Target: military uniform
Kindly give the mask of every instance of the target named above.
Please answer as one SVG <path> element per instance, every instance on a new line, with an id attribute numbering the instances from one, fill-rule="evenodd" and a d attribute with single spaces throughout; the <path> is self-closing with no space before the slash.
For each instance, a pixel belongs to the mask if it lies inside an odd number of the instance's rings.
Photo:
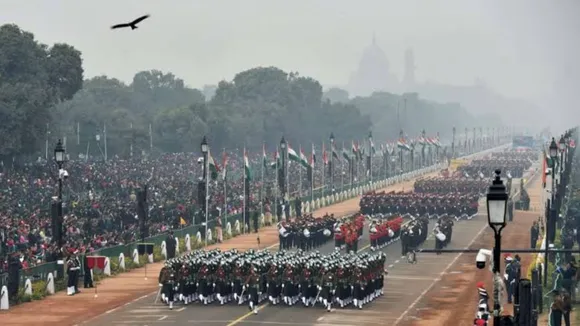
<path id="1" fill-rule="evenodd" d="M 249 250 L 241 254 L 235 250 L 223 252 L 217 249 L 208 251 L 198 250 L 178 258 L 168 260 L 160 273 L 159 279 L 163 301 L 173 307 L 173 300 L 188 304 L 199 298 L 202 304 L 210 304 L 216 297 L 222 306 L 234 299 L 240 304 L 247 302 L 249 309 L 257 314 L 257 305 L 266 299 L 272 304 L 296 305 L 301 301 L 304 306 L 323 304 L 329 311 L 334 304 L 344 307 L 352 303 L 356 295 L 356 305 L 359 309 L 382 293 L 385 256 L 383 253 L 341 254 L 338 250 L 327 256 L 314 251 L 308 252 L 299 249 L 293 252 L 286 251 L 272 252 L 265 250 L 257 251 Z M 359 232 L 352 223 L 350 231 L 352 236 L 357 237 Z M 357 274 L 350 270 L 357 267 Z M 358 290 L 353 290 L 356 284 Z"/>
<path id="2" fill-rule="evenodd" d="M 462 218 L 469 219 L 475 216 L 478 211 L 478 200 L 484 188 L 480 189 L 479 180 L 477 185 L 473 185 L 473 191 L 468 191 L 462 187 L 455 188 L 456 191 L 451 191 L 449 187 L 455 181 L 443 179 L 437 179 L 437 181 L 431 181 L 430 186 L 423 184 L 417 187 L 421 190 L 414 192 L 370 192 L 363 195 L 360 201 L 360 208 L 363 213 L 373 217 L 380 216 L 423 217 L 430 219 L 438 218 L 442 216 L 451 216 L 458 220 Z"/>
<path id="3" fill-rule="evenodd" d="M 177 284 L 176 279 L 176 275 L 171 263 L 166 263 L 160 272 L 159 281 L 161 288 L 162 298 L 164 302 L 168 304 L 170 309 L 173 309 L 173 305 L 175 300 L 175 288 Z"/>
<path id="4" fill-rule="evenodd" d="M 333 215 L 326 215 L 319 218 L 315 218 L 311 215 L 306 215 L 302 218 L 292 222 L 288 221 L 284 221 L 278 224 L 280 249 L 283 250 L 296 249 L 300 249 L 304 251 L 309 251 L 322 246 L 327 242 L 331 240 L 333 235 L 334 227 L 336 220 Z"/>
<path id="5" fill-rule="evenodd" d="M 72 254 L 69 258 L 67 262 L 67 295 L 71 296 L 79 292 L 77 287 L 78 281 L 78 273 L 80 269 L 80 263 L 76 256 L 77 255 Z"/>

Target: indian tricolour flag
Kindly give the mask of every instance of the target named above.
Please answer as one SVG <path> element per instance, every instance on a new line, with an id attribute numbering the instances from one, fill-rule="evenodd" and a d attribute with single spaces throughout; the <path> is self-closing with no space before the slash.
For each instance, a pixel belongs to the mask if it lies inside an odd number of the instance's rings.
<path id="1" fill-rule="evenodd" d="M 251 172 L 250 165 L 247 154 L 246 150 L 244 148 L 244 160 L 245 176 L 246 180 L 251 181 L 252 177 L 251 176 Z"/>
<path id="2" fill-rule="evenodd" d="M 280 159 L 280 155 L 278 151 L 274 152 L 274 161 L 270 163 L 271 168 L 276 169 L 276 167 L 281 167 L 282 165 Z"/>
<path id="3" fill-rule="evenodd" d="M 377 152 L 373 141 L 371 137 L 369 141 L 370 143 L 370 151 L 369 156 L 373 156 L 377 154 Z"/>
<path id="4" fill-rule="evenodd" d="M 397 146 L 399 149 L 408 151 L 410 150 L 410 146 L 406 143 L 405 139 L 402 138 L 397 141 Z"/>
<path id="5" fill-rule="evenodd" d="M 419 137 L 418 141 L 418 145 L 420 145 L 424 147 L 426 145 L 426 141 L 424 137 L 422 136 L 420 137 Z"/>
<path id="6" fill-rule="evenodd" d="M 227 165 L 228 161 L 226 151 L 225 153 L 225 149 L 222 156 L 222 180 L 225 180 L 227 176 Z"/>
<path id="7" fill-rule="evenodd" d="M 440 142 L 439 137 L 437 137 L 433 139 L 433 142 L 436 147 L 441 147 L 441 143 Z"/>
<path id="8" fill-rule="evenodd" d="M 287 149 L 288 153 L 288 156 L 289 160 L 293 160 L 293 161 L 301 163 L 300 162 L 300 158 L 296 152 L 288 145 Z"/>
<path id="9" fill-rule="evenodd" d="M 310 167 L 309 166 L 308 158 L 307 158 L 303 152 L 302 148 L 300 148 L 300 164 L 306 168 Z"/>
<path id="10" fill-rule="evenodd" d="M 220 169 L 218 165 L 216 163 L 210 152 L 209 154 L 209 160 L 208 162 L 209 168 L 211 175 L 212 180 L 216 180 L 220 171 Z"/>
<path id="11" fill-rule="evenodd" d="M 267 159 L 265 147 L 265 144 L 263 144 L 263 160 L 262 158 L 263 163 L 263 167 L 266 168 L 267 168 Z"/>

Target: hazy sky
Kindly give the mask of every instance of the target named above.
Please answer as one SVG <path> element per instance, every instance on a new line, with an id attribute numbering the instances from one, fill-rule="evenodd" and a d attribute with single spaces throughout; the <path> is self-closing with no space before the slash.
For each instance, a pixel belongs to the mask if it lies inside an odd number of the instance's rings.
<path id="1" fill-rule="evenodd" d="M 355 68 L 364 48 L 370 44 L 373 33 L 387 55 L 394 73 L 402 77 L 404 49 L 414 47 L 417 67 L 417 79 L 457 84 L 472 84 L 478 77 L 503 94 L 536 99 L 550 96 L 553 84 L 570 70 L 580 56 L 578 42 L 580 0 L 518 0 L 514 1 L 490 0 L 392 0 L 295 0 L 291 1 L 265 0 L 198 1 L 192 0 L 107 0 L 93 1 L 71 0 L 0 0 L 0 23 L 14 23 L 33 33 L 43 43 L 66 42 L 82 51 L 86 77 L 104 74 L 130 81 L 135 72 L 148 69 L 159 69 L 172 72 L 184 79 L 188 85 L 197 87 L 233 77 L 236 72 L 256 66 L 273 65 L 314 77 L 326 85 L 344 85 Z M 136 30 L 109 30 L 111 24 L 131 20 L 145 13 L 153 15 Z"/>

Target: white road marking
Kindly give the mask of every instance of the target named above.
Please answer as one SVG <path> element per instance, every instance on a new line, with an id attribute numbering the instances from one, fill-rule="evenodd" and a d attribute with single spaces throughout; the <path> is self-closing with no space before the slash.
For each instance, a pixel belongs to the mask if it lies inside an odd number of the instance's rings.
<path id="1" fill-rule="evenodd" d="M 169 316 L 165 315 L 161 317 L 157 320 L 160 321 L 161 321 L 167 318 Z"/>
<path id="2" fill-rule="evenodd" d="M 399 317 L 393 324 L 395 326 L 399 324 L 403 319 L 417 304 L 421 300 L 422 300 L 426 293 L 434 287 L 439 280 L 434 280 L 417 298 Z M 463 253 L 458 253 L 454 258 L 439 275 L 439 277 L 443 277 L 449 268 L 451 268 L 460 257 Z M 483 232 L 488 226 L 486 223 L 477 234 L 466 247 L 471 247 L 476 240 L 480 237 Z"/>
<path id="3" fill-rule="evenodd" d="M 165 312 L 167 311 L 167 307 L 166 309 L 162 309 L 156 308 L 157 309 L 143 308 L 139 308 L 137 309 L 133 309 L 128 312 L 131 314 L 141 314 L 154 313 L 158 313 Z"/>
<path id="4" fill-rule="evenodd" d="M 389 279 L 400 280 L 407 280 L 426 281 L 437 281 L 442 279 L 439 277 L 423 277 L 403 276 L 388 276 L 385 278 Z"/>
<path id="5" fill-rule="evenodd" d="M 160 317 L 168 317 L 165 315 L 156 314 L 154 315 L 138 315 L 130 316 L 133 318 L 143 318 Z"/>

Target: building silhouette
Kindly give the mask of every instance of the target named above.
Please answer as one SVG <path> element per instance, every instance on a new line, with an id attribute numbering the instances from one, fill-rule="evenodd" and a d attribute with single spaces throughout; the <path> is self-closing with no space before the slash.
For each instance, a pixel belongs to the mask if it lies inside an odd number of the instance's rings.
<path id="1" fill-rule="evenodd" d="M 390 70 L 389 62 L 385 53 L 378 45 L 375 37 L 373 36 L 371 44 L 365 48 L 362 55 L 357 68 L 355 72 L 351 74 L 347 87 L 350 94 L 356 96 L 367 96 L 376 91 L 386 91 L 394 93 L 402 90 L 398 78 Z"/>

